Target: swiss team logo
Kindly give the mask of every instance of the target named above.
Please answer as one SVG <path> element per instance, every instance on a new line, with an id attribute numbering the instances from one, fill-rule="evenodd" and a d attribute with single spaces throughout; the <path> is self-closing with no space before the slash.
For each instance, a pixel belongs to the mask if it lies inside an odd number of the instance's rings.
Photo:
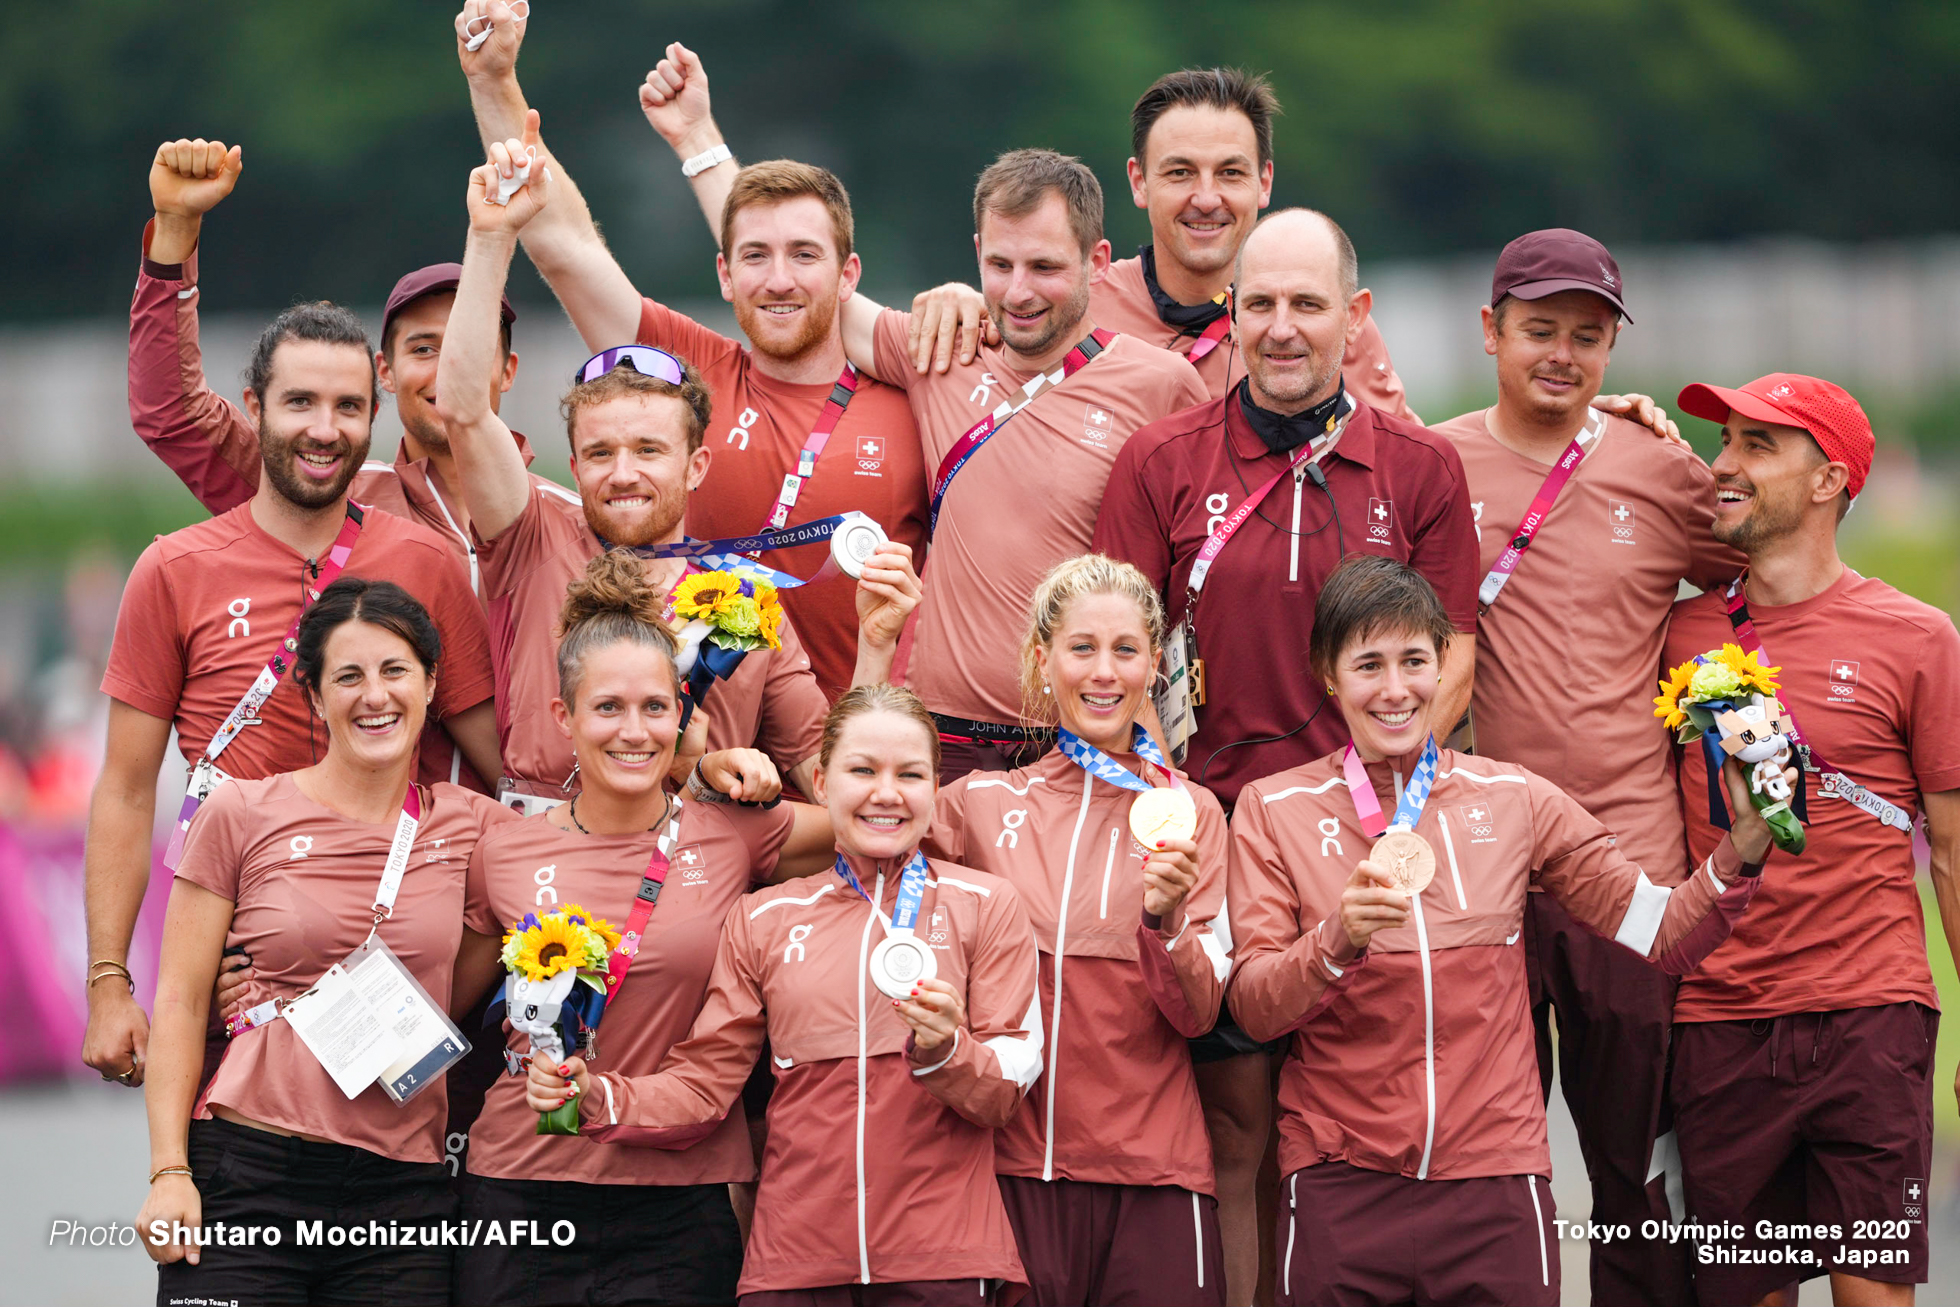
<path id="1" fill-rule="evenodd" d="M 950 949 L 950 935 L 946 911 L 942 908 L 935 908 L 928 925 L 927 940 L 929 946 L 938 949 Z"/>
<path id="2" fill-rule="evenodd" d="M 885 450 L 885 438 L 868 436 L 857 439 L 855 447 L 855 454 L 858 468 L 868 472 L 874 472 L 881 468 Z"/>
<path id="3" fill-rule="evenodd" d="M 1459 811 L 1472 843 L 1494 842 L 1494 816 L 1490 805 L 1479 803 L 1460 806 Z"/>
<path id="4" fill-rule="evenodd" d="M 1903 1182 L 1902 1201 L 1903 1214 L 1908 1221 L 1920 1221 L 1924 1219 L 1924 1210 L 1926 1189 L 1924 1179 L 1908 1178 Z"/>
<path id="5" fill-rule="evenodd" d="M 1083 431 L 1086 438 L 1098 444 L 1105 443 L 1113 433 L 1113 415 L 1109 409 L 1095 404 L 1086 405 L 1083 421 Z"/>
<path id="6" fill-rule="evenodd" d="M 1367 521 L 1367 540 L 1376 543 L 1386 543 L 1391 539 L 1393 523 L 1392 501 L 1385 499 L 1370 498 Z"/>
<path id="7" fill-rule="evenodd" d="M 705 857 L 699 844 L 683 846 L 676 850 L 671 859 L 671 866 L 678 874 L 680 883 L 684 885 L 706 885 L 708 878 Z"/>
<path id="8" fill-rule="evenodd" d="M 1608 499 L 1608 512 L 1612 542 L 1618 544 L 1634 544 L 1635 509 L 1631 502 Z"/>
<path id="9" fill-rule="evenodd" d="M 1860 665 L 1858 661 L 1848 660 L 1831 660 L 1829 666 L 1829 694 L 1831 702 L 1855 703 L 1855 689 L 1857 685 Z"/>

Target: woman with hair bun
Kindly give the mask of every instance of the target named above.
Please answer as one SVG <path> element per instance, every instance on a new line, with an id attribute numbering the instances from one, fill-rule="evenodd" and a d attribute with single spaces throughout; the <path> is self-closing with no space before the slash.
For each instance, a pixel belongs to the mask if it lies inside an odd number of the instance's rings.
<path id="1" fill-rule="evenodd" d="M 576 759 L 583 788 L 571 802 L 501 827 L 469 860 L 465 978 L 459 975 L 458 992 L 479 997 L 501 978 L 497 942 L 507 926 L 529 914 L 576 903 L 623 931 L 645 876 L 662 879 L 639 946 L 606 1008 L 597 1038 L 597 1065 L 622 1076 L 652 1074 L 700 1011 L 724 916 L 754 886 L 822 870 L 832 859 L 829 820 L 821 809 L 799 804 L 760 805 L 777 798 L 781 780 L 766 756 L 753 749 L 724 750 L 703 756 L 678 796 L 663 785 L 673 762 L 680 710 L 675 641 L 663 618 L 664 599 L 631 553 L 611 552 L 594 557 L 567 593 L 559 621 L 558 693 L 550 708 Z M 476 1304 L 729 1302 L 742 1264 L 742 1241 L 726 1186 L 755 1178 L 755 1166 L 740 1105 L 689 1147 L 664 1151 L 605 1143 L 589 1128 L 577 1137 L 537 1134 L 538 1113 L 526 1105 L 521 1068 L 529 1039 L 513 1030 L 507 1038 L 512 1075 L 497 1079 L 471 1131 L 462 1209 L 467 1220 L 572 1222 L 578 1234 L 568 1246 L 478 1246 L 459 1265 L 458 1298 Z"/>
<path id="2" fill-rule="evenodd" d="M 325 757 L 315 766 L 258 780 L 233 780 L 216 790 L 191 823 L 167 909 L 146 1089 L 151 1141 L 152 1188 L 137 1222 L 147 1251 L 159 1262 L 158 1304 L 194 1301 L 311 1301 L 330 1291 L 338 1300 L 440 1305 L 449 1301 L 451 1257 L 443 1248 L 304 1244 L 295 1236 L 298 1223 L 431 1225 L 455 1214 L 442 1148 L 446 1097 L 439 1082 L 401 1102 L 373 1082 L 350 1097 L 301 1038 L 291 1004 L 377 938 L 438 1006 L 448 1003 L 461 938 L 466 862 L 484 831 L 515 819 L 491 800 L 450 784 L 412 785 L 419 742 L 443 653 L 429 613 L 396 584 L 343 576 L 324 589 L 299 622 L 292 672 L 329 737 Z M 224 1058 L 201 1096 L 198 1092 L 213 983 L 226 946 L 248 948 L 254 967 Z M 176 1231 L 220 1224 L 277 1229 L 279 1240 L 204 1241 Z"/>
<path id="3" fill-rule="evenodd" d="M 851 1303 L 983 1307 L 1023 1274 L 994 1177 L 996 1128 L 1014 1114 L 1042 1065 L 1033 935 L 1013 887 L 993 876 L 925 856 L 919 846 L 932 817 L 938 760 L 938 731 L 915 695 L 885 684 L 847 691 L 826 718 L 814 788 L 835 832 L 830 873 L 752 893 L 727 915 L 705 1002 L 692 1030 L 655 1075 L 591 1070 L 576 1056 L 554 1069 L 532 1061 L 528 1108 L 540 1112 L 577 1100 L 582 1130 L 608 1148 L 645 1153 L 723 1134 L 766 1035 L 776 1084 L 767 1113 L 768 1137 L 739 1293 L 747 1307 L 846 1307 Z"/>
<path id="4" fill-rule="evenodd" d="M 1165 622 L 1159 597 L 1141 571 L 1095 553 L 1057 563 L 1036 589 L 1020 656 L 1024 716 L 1033 727 L 1055 732 L 1057 747 L 1022 770 L 970 774 L 940 790 L 928 849 L 1015 885 L 1032 918 L 1040 950 L 1040 998 L 1049 1044 L 1044 1075 L 997 1140 L 997 1171 L 1038 1307 L 1087 1304 L 1224 1303 L 1224 1273 L 1211 1153 L 1186 1039 L 1209 1031 L 1216 1019 L 1231 961 L 1223 913 L 1227 827 L 1216 798 L 1173 771 L 1139 722 L 1157 666 Z"/>

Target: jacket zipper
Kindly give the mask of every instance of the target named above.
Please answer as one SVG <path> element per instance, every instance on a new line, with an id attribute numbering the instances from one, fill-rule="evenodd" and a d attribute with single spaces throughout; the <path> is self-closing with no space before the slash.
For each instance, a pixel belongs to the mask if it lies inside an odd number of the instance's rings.
<path id="1" fill-rule="evenodd" d="M 468 533 L 462 530 L 447 506 L 436 486 L 431 481 L 429 488 L 432 496 L 452 529 L 464 545 L 469 561 L 470 584 L 473 595 L 479 595 L 479 562 L 477 552 Z"/>
<path id="2" fill-rule="evenodd" d="M 868 983 L 868 960 L 872 926 L 879 920 L 877 906 L 882 900 L 883 871 L 877 875 L 866 921 L 861 936 L 857 977 L 858 1025 L 856 1139 L 856 1186 L 857 1226 L 861 1283 L 869 1285 L 872 1281 L 868 1258 L 865 1158 L 865 1138 L 867 1087 L 867 1015 L 865 1005 L 865 988 Z"/>
<path id="3" fill-rule="evenodd" d="M 1432 965 L 1425 920 L 1418 894 L 1410 899 L 1417 936 L 1424 995 L 1424 1053 L 1426 1122 L 1424 1146 L 1419 1164 L 1417 1178 L 1426 1180 L 1431 1160 L 1436 1124 L 1436 1077 L 1434 1044 L 1435 1014 Z M 1399 768 L 1391 769 L 1394 792 L 1398 806 L 1403 792 L 1403 783 Z"/>
<path id="4" fill-rule="evenodd" d="M 1055 991 L 1050 1025 L 1054 1051 L 1048 1062 L 1045 1110 L 1043 1181 L 1053 1181 L 1055 1094 L 1058 1080 L 1061 1012 L 1063 993 L 1063 970 L 1068 912 L 1078 843 L 1087 817 L 1094 778 L 1084 770 L 1082 800 L 1070 843 L 1058 919 L 1054 958 L 1055 974 Z"/>
<path id="5" fill-rule="evenodd" d="M 1299 579 L 1299 546 L 1301 513 L 1305 467 L 1303 465 L 1294 472 L 1295 486 L 1293 500 L 1291 531 L 1289 539 L 1290 546 L 1289 583 L 1297 583 Z"/>
<path id="6" fill-rule="evenodd" d="M 1107 910 L 1108 896 L 1113 870 L 1113 865 L 1119 841 L 1120 829 L 1111 828 L 1101 892 L 1099 912 L 1101 920 L 1107 920 Z"/>

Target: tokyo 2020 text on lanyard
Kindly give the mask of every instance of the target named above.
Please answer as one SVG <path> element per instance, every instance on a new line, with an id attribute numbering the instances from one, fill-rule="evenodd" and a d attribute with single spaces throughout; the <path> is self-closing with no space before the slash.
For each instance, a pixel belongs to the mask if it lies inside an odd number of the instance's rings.
<path id="1" fill-rule="evenodd" d="M 346 518 L 306 594 L 300 609 L 271 659 L 210 740 L 192 770 L 188 791 L 164 855 L 164 867 L 174 871 L 181 860 L 185 838 L 195 812 L 223 778 L 215 766 L 218 758 L 246 726 L 257 723 L 257 714 L 275 691 L 293 662 L 300 622 L 317 597 L 342 571 L 360 534 L 367 509 L 350 499 L 346 504 Z"/>

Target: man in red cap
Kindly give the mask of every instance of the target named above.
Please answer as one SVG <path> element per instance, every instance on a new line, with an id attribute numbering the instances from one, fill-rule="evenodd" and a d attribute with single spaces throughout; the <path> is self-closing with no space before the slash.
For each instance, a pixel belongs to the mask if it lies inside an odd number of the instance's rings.
<path id="1" fill-rule="evenodd" d="M 1704 1243 L 1695 1281 L 1702 1303 L 1794 1303 L 1796 1282 L 1829 1272 L 1837 1303 L 1908 1303 L 1927 1274 L 1933 1059 L 1937 1014 L 1913 851 L 1913 821 L 1924 814 L 1934 887 L 1956 956 L 1960 949 L 1960 706 L 1960 635 L 1946 614 L 1844 566 L 1836 550 L 1837 525 L 1866 482 L 1875 441 L 1863 409 L 1841 388 L 1813 377 L 1773 373 L 1736 390 L 1692 384 L 1678 398 L 1683 411 L 1723 424 L 1714 535 L 1747 555 L 1748 571 L 1733 584 L 1676 605 L 1665 645 L 1666 668 L 1732 642 L 1774 669 L 1804 764 L 1805 852 L 1779 855 L 1745 919 L 1678 989 L 1671 1083 L 1690 1219 L 1732 1223 L 1736 1237 Z M 1711 806 L 1703 750 L 1689 748 L 1680 773 L 1691 850 L 1704 856 L 1721 837 L 1726 811 Z M 1795 1250 L 1796 1263 L 1744 1264 L 1765 1249 Z"/>
<path id="2" fill-rule="evenodd" d="M 242 170 L 242 148 L 200 139 L 170 142 L 161 147 L 149 173 L 155 216 L 144 234 L 144 254 L 131 308 L 128 392 L 131 417 L 137 433 L 212 514 L 221 514 L 252 498 L 259 485 L 260 457 L 257 427 L 209 387 L 204 376 L 199 342 L 197 250 L 203 216 L 231 192 Z M 435 371 L 461 265 L 442 262 L 401 277 L 387 301 L 375 364 L 381 386 L 394 395 L 404 433 L 393 464 L 369 460 L 356 475 L 349 492 L 355 501 L 420 522 L 448 541 L 467 564 L 472 589 L 480 592 L 479 566 L 444 424 L 435 407 Z M 519 359 L 510 347 L 515 312 L 506 296 L 502 304 L 501 363 L 491 401 L 494 409 L 515 380 Z M 577 495 L 533 473 L 533 491 L 575 517 L 579 512 Z M 527 466 L 534 455 L 523 436 L 513 433 Z"/>
<path id="3" fill-rule="evenodd" d="M 1661 884 L 1676 884 L 1688 863 L 1669 746 L 1647 709 L 1648 692 L 1681 580 L 1705 589 L 1733 580 L 1744 560 L 1711 535 L 1716 490 L 1710 469 L 1687 446 L 1594 407 L 1621 324 L 1630 323 L 1619 266 L 1604 245 L 1578 231 L 1551 228 L 1519 236 L 1500 253 L 1483 319 L 1485 349 L 1497 361 L 1498 401 L 1433 428 L 1453 442 L 1462 462 L 1479 537 L 1479 666 L 1472 697 L 1474 751 L 1552 778 L 1618 835 L 1619 846 Z M 1675 1149 L 1665 1130 L 1663 1099 L 1674 980 L 1573 919 L 1551 896 L 1533 892 L 1524 919 L 1524 941 L 1542 1084 L 1549 1095 L 1553 1069 L 1550 1014 L 1556 1008 L 1561 1085 L 1578 1131 L 1592 1186 L 1592 1221 L 1638 1230 L 1643 1220 L 1671 1218 L 1664 1187 Z M 1592 1245 L 1591 1300 L 1599 1304 L 1687 1304 L 1693 1299 L 1687 1249 L 1679 1243 L 1629 1237 Z"/>

